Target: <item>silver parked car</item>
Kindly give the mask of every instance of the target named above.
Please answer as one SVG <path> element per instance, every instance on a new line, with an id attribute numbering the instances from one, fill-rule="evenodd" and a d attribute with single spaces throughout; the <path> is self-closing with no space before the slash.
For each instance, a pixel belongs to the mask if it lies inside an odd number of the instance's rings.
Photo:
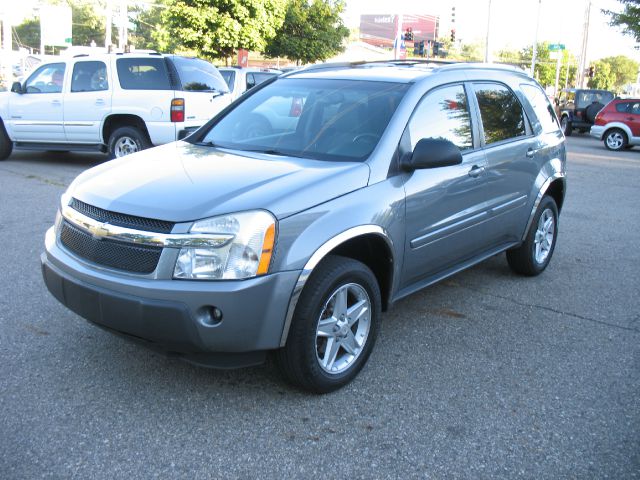
<path id="1" fill-rule="evenodd" d="M 413 62 L 383 63 L 324 65 L 293 72 L 258 86 L 187 139 L 102 164 L 79 175 L 63 196 L 55 225 L 47 232 L 42 260 L 44 278 L 51 293 L 73 311 L 101 327 L 205 366 L 226 367 L 257 364 L 273 351 L 284 376 L 297 386 L 316 392 L 329 392 L 346 384 L 358 374 L 372 351 L 383 313 L 401 298 L 503 251 L 516 273 L 539 275 L 550 263 L 558 232 L 558 217 L 565 195 L 565 142 L 554 111 L 540 85 L 520 71 L 491 65 L 432 65 Z M 247 130 L 247 120 L 258 116 L 270 125 L 267 131 Z"/>

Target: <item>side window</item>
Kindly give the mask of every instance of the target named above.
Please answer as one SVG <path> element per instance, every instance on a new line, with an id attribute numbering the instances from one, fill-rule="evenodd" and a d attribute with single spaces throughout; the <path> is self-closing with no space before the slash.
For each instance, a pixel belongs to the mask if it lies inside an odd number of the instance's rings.
<path id="1" fill-rule="evenodd" d="M 525 120 L 523 110 L 521 105 L 515 96 L 506 86 L 498 84 L 475 84 L 474 86 L 481 116 L 485 139 L 485 143 L 489 144 L 507 140 L 526 135 Z"/>
<path id="2" fill-rule="evenodd" d="M 629 103 L 619 103 L 615 105 L 616 111 L 620 113 L 626 113 L 630 111 L 630 108 L 631 104 Z"/>
<path id="3" fill-rule="evenodd" d="M 26 93 L 61 93 L 64 79 L 65 63 L 56 63 L 46 65 L 40 67 L 29 77 L 25 83 L 25 89 Z"/>
<path id="4" fill-rule="evenodd" d="M 557 131 L 559 128 L 554 110 L 543 90 L 538 86 L 526 84 L 521 84 L 522 91 L 531 105 L 541 125 L 543 132 L 547 133 Z"/>
<path id="5" fill-rule="evenodd" d="M 71 92 L 87 92 L 108 90 L 108 84 L 106 68 L 106 63 L 99 61 L 86 61 L 84 62 L 78 62 L 74 65 L 71 86 Z"/>
<path id="6" fill-rule="evenodd" d="M 246 78 L 246 89 L 248 90 L 252 88 L 256 85 L 256 81 L 253 73 L 247 73 Z"/>
<path id="7" fill-rule="evenodd" d="M 632 107 L 627 110 L 627 111 L 635 115 L 640 115 L 640 103 L 634 103 L 629 106 Z"/>
<path id="8" fill-rule="evenodd" d="M 121 88 L 129 90 L 172 90 L 173 88 L 170 81 L 167 67 L 164 58 L 121 58 L 116 61 L 116 66 Z"/>
<path id="9" fill-rule="evenodd" d="M 408 129 L 410 137 L 412 151 L 420 139 L 425 138 L 447 139 L 460 148 L 461 151 L 473 148 L 471 122 L 466 94 L 463 85 L 451 85 L 430 92 L 421 100 L 408 124 Z"/>

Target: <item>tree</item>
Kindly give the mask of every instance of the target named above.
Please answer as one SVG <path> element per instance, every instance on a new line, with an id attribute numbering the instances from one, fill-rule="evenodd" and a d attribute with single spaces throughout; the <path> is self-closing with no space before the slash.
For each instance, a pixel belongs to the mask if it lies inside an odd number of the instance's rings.
<path id="1" fill-rule="evenodd" d="M 344 25 L 341 18 L 345 5 L 342 0 L 333 1 L 329 0 L 290 0 L 287 5 L 286 13 L 282 27 L 278 30 L 276 36 L 267 43 L 264 53 L 270 57 L 285 57 L 300 63 L 311 63 L 321 60 L 325 60 L 344 50 L 342 43 L 349 35 L 349 31 Z"/>
<path id="2" fill-rule="evenodd" d="M 462 44 L 459 56 L 461 60 L 466 61 L 472 62 L 477 61 L 482 61 L 484 58 L 484 45 L 480 43 L 474 43 L 472 44 Z"/>
<path id="3" fill-rule="evenodd" d="M 39 18 L 29 18 L 24 20 L 21 24 L 15 26 L 14 29 L 16 44 L 20 47 L 35 49 L 40 49 L 40 23 Z"/>
<path id="4" fill-rule="evenodd" d="M 588 87 L 596 89 L 611 90 L 613 89 L 614 82 L 614 78 L 611 73 L 611 69 L 609 64 L 602 61 L 596 61 L 593 65 L 595 71 L 593 77 L 589 79 L 588 83 Z"/>
<path id="5" fill-rule="evenodd" d="M 162 14 L 168 31 L 178 44 L 196 52 L 200 56 L 211 59 L 222 58 L 228 59 L 239 48 L 257 51 L 265 50 L 267 40 L 275 36 L 284 19 L 285 7 L 285 0 L 168 0 L 168 7 Z"/>
<path id="6" fill-rule="evenodd" d="M 136 8 L 132 13 L 131 17 L 134 27 L 133 31 L 129 33 L 129 43 L 140 49 L 147 49 L 165 53 L 171 53 L 175 51 L 177 47 L 177 40 L 170 34 L 164 18 L 164 13 L 167 7 L 167 0 L 159 0 L 154 4 L 146 8 Z"/>
<path id="7" fill-rule="evenodd" d="M 603 58 L 599 61 L 608 65 L 613 82 L 611 88 L 616 91 L 619 92 L 623 91 L 625 86 L 636 81 L 639 65 L 637 62 L 623 55 Z"/>
<path id="8" fill-rule="evenodd" d="M 609 10 L 603 10 L 603 13 L 611 16 L 610 25 L 622 27 L 624 33 L 635 38 L 636 42 L 640 42 L 640 0 L 617 0 L 624 5 L 624 10 L 621 12 L 616 12 Z"/>

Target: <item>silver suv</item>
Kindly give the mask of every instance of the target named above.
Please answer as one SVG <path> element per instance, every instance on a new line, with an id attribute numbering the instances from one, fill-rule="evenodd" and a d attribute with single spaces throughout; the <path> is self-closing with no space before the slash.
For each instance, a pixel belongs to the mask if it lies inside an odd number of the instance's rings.
<path id="1" fill-rule="evenodd" d="M 73 311 L 101 327 L 205 366 L 226 367 L 258 364 L 272 351 L 287 380 L 316 393 L 332 391 L 350 382 L 367 362 L 378 332 L 382 313 L 402 298 L 503 251 L 512 269 L 524 275 L 539 275 L 550 262 L 558 233 L 558 217 L 565 195 L 565 141 L 554 112 L 539 84 L 521 72 L 491 65 L 434 65 L 408 62 L 317 66 L 285 75 L 259 85 L 188 138 L 103 164 L 82 173 L 63 196 L 55 225 L 47 232 L 42 262 L 44 279 L 51 293 Z M 269 122 L 269 132 L 247 130 L 248 120 L 257 115 Z"/>

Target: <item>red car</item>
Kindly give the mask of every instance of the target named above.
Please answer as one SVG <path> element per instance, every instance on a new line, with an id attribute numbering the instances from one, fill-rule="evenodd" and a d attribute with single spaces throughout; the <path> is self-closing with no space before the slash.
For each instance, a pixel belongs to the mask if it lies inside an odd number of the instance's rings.
<path id="1" fill-rule="evenodd" d="M 624 149 L 630 148 L 635 145 L 640 145 L 640 99 L 614 99 L 605 106 L 595 117 L 594 124 L 590 130 L 590 135 L 604 141 L 604 144 L 607 149 L 617 151 Z"/>

